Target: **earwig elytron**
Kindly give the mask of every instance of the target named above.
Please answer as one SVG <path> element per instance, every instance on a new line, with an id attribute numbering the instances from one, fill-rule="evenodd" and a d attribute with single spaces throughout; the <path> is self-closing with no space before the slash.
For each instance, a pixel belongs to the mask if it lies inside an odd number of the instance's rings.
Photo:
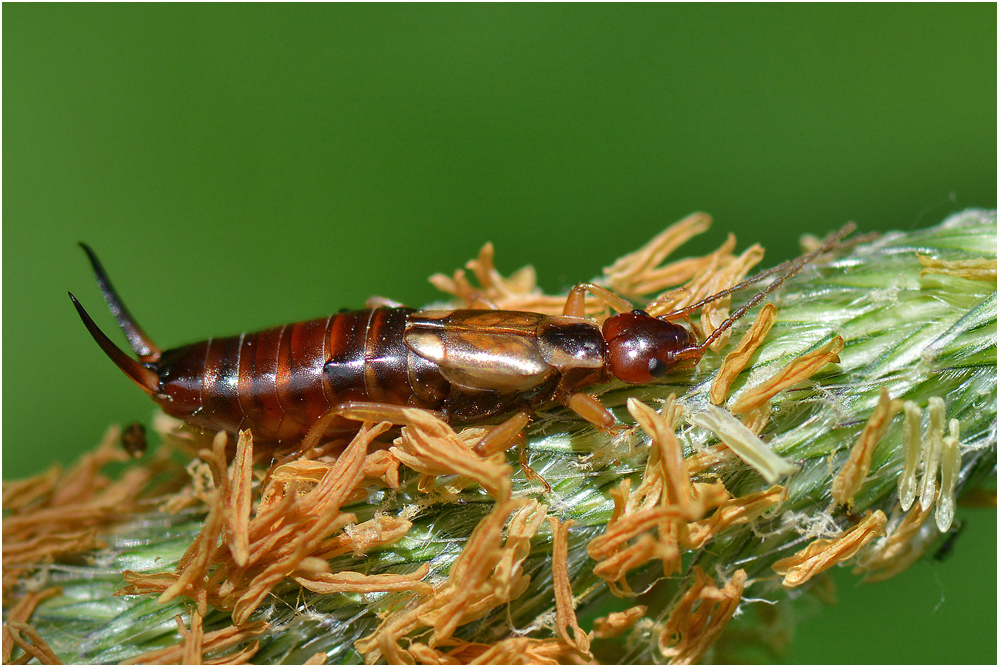
<path id="1" fill-rule="evenodd" d="M 323 416 L 338 415 L 325 423 L 325 434 L 345 429 L 351 420 L 404 422 L 402 406 L 435 410 L 452 422 L 470 422 L 514 411 L 528 411 L 553 402 L 565 405 L 596 426 L 609 429 L 616 418 L 593 396 L 583 391 L 591 385 L 615 379 L 631 384 L 649 383 L 685 361 L 698 362 L 712 342 L 776 288 L 819 255 L 836 248 L 855 227 L 850 223 L 812 252 L 751 277 L 737 285 L 675 312 L 653 317 L 606 289 L 586 282 L 571 289 L 562 317 L 529 312 L 477 309 L 434 311 L 389 306 L 342 313 L 232 337 L 210 339 L 168 350 L 160 350 L 135 321 L 116 292 L 92 249 L 82 243 L 106 301 L 138 357 L 136 361 L 120 349 L 101 331 L 71 292 L 70 296 L 86 328 L 108 357 L 167 413 L 201 428 L 234 432 L 249 428 L 259 442 L 284 442 L 304 436 Z M 703 306 L 774 274 L 779 276 L 699 342 L 687 328 L 675 322 Z M 618 312 L 599 325 L 583 315 L 583 293 L 592 293 Z"/>

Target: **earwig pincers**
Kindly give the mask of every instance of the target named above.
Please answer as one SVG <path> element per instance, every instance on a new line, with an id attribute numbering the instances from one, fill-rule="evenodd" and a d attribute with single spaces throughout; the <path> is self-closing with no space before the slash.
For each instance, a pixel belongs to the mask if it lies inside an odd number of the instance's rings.
<path id="1" fill-rule="evenodd" d="M 601 429 L 613 428 L 616 419 L 594 396 L 586 393 L 588 387 L 615 379 L 630 384 L 650 383 L 684 362 L 698 363 L 710 344 L 785 281 L 821 254 L 837 248 L 854 227 L 849 224 L 812 252 L 764 272 L 680 310 L 653 317 L 600 285 L 585 283 L 572 288 L 562 316 L 489 309 L 425 310 L 393 306 L 339 312 L 327 317 L 224 338 L 214 338 L 167 350 L 159 349 L 136 322 L 113 287 L 95 253 L 82 243 L 105 299 L 138 359 L 131 358 L 102 332 L 72 293 L 70 297 L 86 328 L 107 356 L 168 414 L 207 430 L 233 432 L 249 428 L 257 442 L 279 444 L 298 440 L 319 423 L 325 435 L 345 430 L 360 420 L 406 423 L 405 408 L 433 410 L 452 423 L 471 423 L 516 411 L 507 431 L 515 434 L 534 410 L 548 404 L 561 403 Z M 778 276 L 699 342 L 691 331 L 677 322 L 705 305 L 771 276 Z M 591 293 L 617 312 L 600 324 L 584 316 L 584 293 Z"/>

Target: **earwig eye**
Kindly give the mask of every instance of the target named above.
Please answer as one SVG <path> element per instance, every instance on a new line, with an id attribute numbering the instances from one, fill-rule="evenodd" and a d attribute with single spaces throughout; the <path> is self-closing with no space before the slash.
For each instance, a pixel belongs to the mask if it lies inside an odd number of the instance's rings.
<path id="1" fill-rule="evenodd" d="M 657 378 L 664 376 L 667 372 L 669 367 L 666 363 L 654 357 L 649 359 L 648 368 L 649 372 L 652 377 Z"/>

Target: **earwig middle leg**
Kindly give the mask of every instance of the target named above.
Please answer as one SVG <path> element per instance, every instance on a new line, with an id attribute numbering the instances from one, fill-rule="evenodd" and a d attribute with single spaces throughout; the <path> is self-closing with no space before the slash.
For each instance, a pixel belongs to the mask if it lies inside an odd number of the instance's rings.
<path id="1" fill-rule="evenodd" d="M 522 410 L 506 421 L 495 427 L 475 445 L 473 449 L 480 457 L 488 457 L 499 452 L 506 451 L 513 443 L 518 442 L 518 458 L 520 467 L 526 478 L 540 483 L 544 486 L 546 494 L 551 492 L 551 486 L 544 478 L 531 468 L 528 462 L 526 441 L 523 437 L 522 430 L 530 420 L 530 412 Z"/>
<path id="2" fill-rule="evenodd" d="M 595 396 L 583 393 L 573 393 L 567 397 L 561 402 L 582 418 L 604 432 L 612 432 L 616 421 L 614 416 Z"/>
<path id="3" fill-rule="evenodd" d="M 570 291 L 563 310 L 563 316 L 585 317 L 585 296 L 588 292 L 599 299 L 617 312 L 628 312 L 634 310 L 634 305 L 630 302 L 604 287 L 591 283 L 581 283 L 574 286 Z"/>
<path id="4" fill-rule="evenodd" d="M 488 457 L 499 452 L 505 451 L 518 439 L 518 435 L 530 420 L 530 414 L 526 411 L 522 410 L 504 422 L 490 430 L 473 448 L 477 455 L 484 457 Z"/>
<path id="5" fill-rule="evenodd" d="M 523 438 L 519 443 L 518 454 L 520 467 L 528 480 L 534 480 L 541 483 L 544 487 L 546 494 L 550 493 L 552 489 L 550 484 L 539 474 L 530 467 L 527 454 L 527 446 L 526 442 Z"/>

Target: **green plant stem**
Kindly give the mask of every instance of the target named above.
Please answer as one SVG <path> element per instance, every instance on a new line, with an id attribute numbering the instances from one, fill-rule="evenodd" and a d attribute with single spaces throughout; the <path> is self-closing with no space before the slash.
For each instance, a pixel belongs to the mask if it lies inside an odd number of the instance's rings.
<path id="1" fill-rule="evenodd" d="M 744 597 L 780 598 L 782 590 L 770 567 L 814 539 L 854 524 L 849 516 L 831 505 L 831 485 L 884 387 L 893 398 L 912 400 L 924 408 L 932 395 L 945 399 L 948 418 L 960 420 L 963 459 L 957 494 L 981 486 L 996 467 L 996 284 L 943 275 L 921 276 L 916 252 L 944 259 L 996 258 L 996 212 L 968 211 L 926 231 L 890 234 L 827 263 L 811 266 L 775 293 L 779 318 L 750 367 L 739 376 L 729 395 L 756 384 L 792 359 L 839 335 L 846 341 L 840 364 L 827 366 L 808 381 L 778 395 L 762 438 L 777 454 L 796 463 L 800 471 L 780 481 L 790 489 L 783 505 L 753 523 L 731 527 L 698 551 L 684 554 L 684 573 L 667 579 L 656 561 L 630 574 L 638 599 L 615 599 L 594 572 L 585 545 L 602 532 L 614 508 L 608 492 L 626 475 L 637 482 L 647 462 L 649 438 L 640 429 L 615 437 L 600 433 L 562 409 L 546 412 L 532 424 L 528 446 L 531 466 L 553 487 L 550 495 L 518 471 L 516 451 L 510 453 L 516 497 L 535 497 L 550 506 L 549 514 L 576 521 L 570 532 L 569 567 L 582 627 L 589 630 L 595 617 L 643 602 L 653 624 L 642 624 L 619 640 L 595 643 L 595 653 L 627 663 L 661 661 L 653 625 L 666 618 L 673 600 L 687 585 L 692 564 L 719 578 L 745 568 L 751 580 Z M 109 546 L 78 565 L 52 564 L 39 577 L 62 587 L 63 594 L 42 604 L 31 621 L 59 655 L 68 662 L 111 663 L 179 641 L 174 615 L 189 616 L 185 599 L 159 606 L 152 597 L 114 597 L 123 570 L 158 571 L 171 568 L 201 527 L 204 510 L 171 515 L 151 512 L 128 519 L 103 538 Z M 413 529 L 399 542 L 361 557 L 346 555 L 332 560 L 332 568 L 374 573 L 412 570 L 414 564 L 431 561 L 430 583 L 442 582 L 475 525 L 491 510 L 494 501 L 478 488 L 468 488 L 456 498 L 433 500 L 415 490 L 415 475 L 408 475 L 400 492 L 373 489 L 368 500 L 345 509 L 364 521 L 379 513 L 394 515 L 418 503 Z M 278 587 L 256 614 L 271 625 L 254 662 L 300 662 L 320 651 L 333 663 L 361 661 L 353 643 L 378 627 L 377 612 L 406 605 L 402 595 L 313 595 L 288 582 Z M 554 615 L 549 527 L 544 522 L 523 569 L 532 579 L 526 594 L 457 630 L 458 637 L 489 643 L 517 632 L 549 638 Z M 657 407 L 657 401 L 676 393 L 686 413 L 677 434 L 686 454 L 716 443 L 714 436 L 687 419 L 707 405 L 707 391 L 723 357 L 709 352 L 695 369 L 676 373 L 655 386 L 602 388 L 601 398 L 621 422 L 632 424 L 624 404 L 630 396 Z M 891 516 L 897 506 L 896 481 L 902 466 L 901 417 L 897 417 L 876 449 L 867 481 L 855 500 L 856 512 L 879 509 Z M 759 474 L 736 458 L 701 473 L 699 480 L 721 480 L 734 497 L 768 488 Z M 231 624 L 227 612 L 209 611 L 206 631 Z M 755 312 L 736 325 L 733 341 L 749 326 Z"/>

